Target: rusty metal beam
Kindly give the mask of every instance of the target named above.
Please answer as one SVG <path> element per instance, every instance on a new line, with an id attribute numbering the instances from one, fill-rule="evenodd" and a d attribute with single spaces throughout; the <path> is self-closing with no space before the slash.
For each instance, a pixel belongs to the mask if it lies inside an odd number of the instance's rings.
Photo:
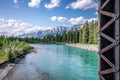
<path id="1" fill-rule="evenodd" d="M 103 74 L 108 74 L 113 72 L 114 71 L 111 67 L 111 69 L 104 70 L 99 73 Z"/>
<path id="2" fill-rule="evenodd" d="M 102 76 L 99 72 L 101 71 L 101 64 L 100 66 L 101 62 L 101 57 L 99 55 L 99 60 L 98 65 L 99 65 L 98 69 L 98 73 L 99 77 L 98 75 L 98 80 L 102 80 L 100 79 L 104 80 Z M 98 22 L 99 20 L 98 24 L 99 28 L 98 27 L 99 31 L 99 34 L 100 34 L 101 25 L 100 21 L 101 23 L 101 15 L 98 15 Z M 98 54 L 101 55 L 99 53 L 101 49 L 101 40 L 100 35 L 97 36 L 99 36 L 99 40 L 98 44 L 99 44 L 98 50 L 99 50 Z M 98 14 L 99 12 L 101 9 L 100 10 L 101 6 L 101 1 L 99 0 L 98 3 Z"/>
<path id="3" fill-rule="evenodd" d="M 100 35 L 106 39 L 112 42 L 113 44 L 115 41 L 115 40 L 107 35 L 101 32 Z"/>
<path id="4" fill-rule="evenodd" d="M 105 30 L 106 28 L 110 27 L 110 26 L 115 20 L 114 16 L 110 21 L 109 21 L 103 26 L 102 27 L 100 30 L 101 31 Z"/>
<path id="5" fill-rule="evenodd" d="M 100 54 L 105 52 L 109 50 L 114 47 L 115 44 L 113 43 L 104 48 L 99 51 Z"/>
<path id="6" fill-rule="evenodd" d="M 111 66 L 113 68 L 115 68 L 115 66 L 109 59 L 108 60 L 105 56 L 101 55 L 100 56 L 105 62 L 106 60 L 107 65 L 108 63 L 110 67 Z"/>
<path id="7" fill-rule="evenodd" d="M 118 69 L 120 69 L 120 44 L 119 46 L 120 38 L 120 17 L 119 19 L 120 11 L 120 0 L 116 0 L 115 3 L 115 12 L 116 16 L 115 27 L 115 37 L 117 46 L 116 44 L 115 49 L 115 59 L 116 69 L 120 70 Z M 120 80 L 120 71 L 118 71 L 116 72 L 115 73 L 115 80 Z"/>
<path id="8" fill-rule="evenodd" d="M 106 0 L 103 5 L 102 5 L 100 9 L 102 10 L 109 2 L 111 0 Z"/>
<path id="9" fill-rule="evenodd" d="M 115 15 L 116 14 L 109 12 L 105 11 L 101 11 L 98 13 L 100 13 L 107 16 L 114 17 Z"/>
<path id="10" fill-rule="evenodd" d="M 120 0 L 99 0 L 98 13 L 99 11 L 99 38 L 100 36 L 99 43 L 99 80 L 120 80 Z M 111 36 L 112 33 L 112 38 Z"/>

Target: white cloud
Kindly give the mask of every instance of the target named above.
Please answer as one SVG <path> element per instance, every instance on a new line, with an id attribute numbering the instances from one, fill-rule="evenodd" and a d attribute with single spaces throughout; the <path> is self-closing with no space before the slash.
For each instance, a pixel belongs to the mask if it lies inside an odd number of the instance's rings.
<path id="1" fill-rule="evenodd" d="M 80 16 L 81 17 L 71 18 L 69 19 L 65 17 L 61 16 L 57 17 L 58 16 L 52 16 L 50 19 L 53 21 L 64 22 L 68 22 L 72 24 L 72 25 L 83 24 L 85 24 L 83 23 L 87 20 L 89 22 L 91 22 L 93 20 L 98 20 L 98 18 L 94 18 L 86 19 L 84 17 Z"/>
<path id="2" fill-rule="evenodd" d="M 67 20 L 67 18 L 65 17 L 58 17 L 58 22 L 66 22 Z"/>
<path id="3" fill-rule="evenodd" d="M 9 19 L 8 21 L 7 19 L 8 26 L 14 26 L 15 24 L 16 22 L 17 24 L 17 21 L 13 19 Z"/>
<path id="4" fill-rule="evenodd" d="M 15 8 L 19 8 L 18 3 L 19 3 L 18 0 L 13 0 Z"/>
<path id="5" fill-rule="evenodd" d="M 30 0 L 32 1 L 28 3 L 29 8 L 30 7 L 33 7 L 38 8 L 42 0 Z"/>
<path id="6" fill-rule="evenodd" d="M 67 6 L 66 5 L 66 9 L 70 8 L 75 9 L 86 9 L 84 10 L 92 8 L 97 8 L 97 3 L 95 1 L 91 0 L 78 0 L 75 2 L 73 2 Z"/>
<path id="7" fill-rule="evenodd" d="M 59 6 L 60 0 L 51 0 L 51 3 L 49 4 L 45 4 L 45 6 L 44 4 L 45 8 L 51 9 Z"/>
<path id="8" fill-rule="evenodd" d="M 78 24 L 82 24 L 86 21 L 85 20 L 81 15 L 80 17 L 74 18 L 70 18 L 68 22 L 69 22 L 74 25 Z"/>
<path id="9" fill-rule="evenodd" d="M 66 17 L 58 16 L 60 17 L 54 16 L 53 15 L 50 19 L 53 21 L 63 22 L 67 22 L 67 18 Z"/>
<path id="10" fill-rule="evenodd" d="M 53 27 L 46 27 L 34 26 L 28 23 L 23 22 L 19 20 L 11 19 L 5 19 L 0 17 L 0 35 L 4 35 L 2 34 L 9 36 L 17 36 L 23 34 L 25 34 L 38 31 L 39 30 L 43 30 L 50 29 Z M 74 25 L 79 24 L 83 24 L 87 19 L 89 23 L 90 22 L 93 20 L 97 20 L 97 18 L 85 19 L 81 16 L 76 18 L 70 18 L 68 21 L 66 17 L 58 17 L 54 16 L 52 16 L 57 18 L 54 18 L 55 22 L 57 19 L 57 21 L 62 22 L 67 22 L 67 21 Z"/>
<path id="11" fill-rule="evenodd" d="M 48 27 L 34 26 L 28 23 L 22 22 L 21 20 L 9 19 L 5 19 L 0 17 L 0 35 L 13 36 L 18 36 L 23 34 L 27 34 L 32 32 L 36 32 L 40 30 L 43 30 L 52 29 L 52 27 Z"/>
<path id="12" fill-rule="evenodd" d="M 54 16 L 50 18 L 52 21 L 56 21 L 58 19 L 56 18 L 58 17 Z"/>
<path id="13" fill-rule="evenodd" d="M 23 22 L 13 19 L 8 19 L 0 18 L 0 35 L 4 35 L 2 34 L 9 36 L 18 36 L 19 35 L 28 33 L 39 30 L 42 28 L 34 26 L 33 26 L 30 24 Z"/>
<path id="14" fill-rule="evenodd" d="M 0 22 L 3 22 L 4 20 L 4 18 L 0 18 Z"/>
<path id="15" fill-rule="evenodd" d="M 14 3 L 18 3 L 18 0 L 14 0 Z"/>
<path id="16" fill-rule="evenodd" d="M 64 8 L 66 9 L 70 8 L 70 5 L 69 5 Z"/>

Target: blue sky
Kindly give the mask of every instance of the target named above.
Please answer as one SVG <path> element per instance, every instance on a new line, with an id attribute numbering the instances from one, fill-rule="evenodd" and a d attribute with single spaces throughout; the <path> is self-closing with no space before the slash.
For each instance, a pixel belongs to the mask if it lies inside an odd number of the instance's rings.
<path id="1" fill-rule="evenodd" d="M 0 18 L 8 20 L 11 19 L 13 19 L 17 21 L 21 21 L 27 23 L 28 23 L 35 26 L 49 26 L 47 27 L 55 26 L 60 26 L 58 25 L 66 26 L 70 26 L 78 24 L 80 24 L 84 23 L 85 20 L 89 20 L 93 18 L 97 18 L 96 9 L 97 11 L 97 0 L 0 0 Z"/>

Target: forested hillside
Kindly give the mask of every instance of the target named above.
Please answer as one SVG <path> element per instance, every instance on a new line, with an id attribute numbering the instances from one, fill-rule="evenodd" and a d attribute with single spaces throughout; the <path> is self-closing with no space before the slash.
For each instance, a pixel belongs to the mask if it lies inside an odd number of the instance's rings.
<path id="1" fill-rule="evenodd" d="M 83 24 L 83 28 L 82 26 L 78 31 L 77 29 L 74 31 L 64 32 L 62 35 L 57 33 L 56 36 L 49 35 L 49 36 L 42 38 L 44 39 L 36 38 L 25 38 L 21 39 L 21 37 L 19 40 L 31 43 L 75 43 L 90 44 L 97 44 L 98 42 L 98 21 L 96 20 L 94 20 L 90 22 L 86 21 L 84 25 Z"/>

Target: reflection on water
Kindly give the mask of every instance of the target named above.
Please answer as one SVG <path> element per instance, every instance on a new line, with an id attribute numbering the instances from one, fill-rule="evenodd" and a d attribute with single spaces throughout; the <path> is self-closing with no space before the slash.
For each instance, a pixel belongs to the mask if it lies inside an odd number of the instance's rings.
<path id="1" fill-rule="evenodd" d="M 62 45 L 55 45 L 49 44 L 43 45 L 37 44 L 33 44 L 31 45 L 37 48 L 37 51 L 29 54 L 16 65 L 15 67 L 8 75 L 4 80 L 97 80 L 98 76 L 97 75 L 98 58 L 96 53 L 85 50 L 80 49 L 66 46 Z"/>

